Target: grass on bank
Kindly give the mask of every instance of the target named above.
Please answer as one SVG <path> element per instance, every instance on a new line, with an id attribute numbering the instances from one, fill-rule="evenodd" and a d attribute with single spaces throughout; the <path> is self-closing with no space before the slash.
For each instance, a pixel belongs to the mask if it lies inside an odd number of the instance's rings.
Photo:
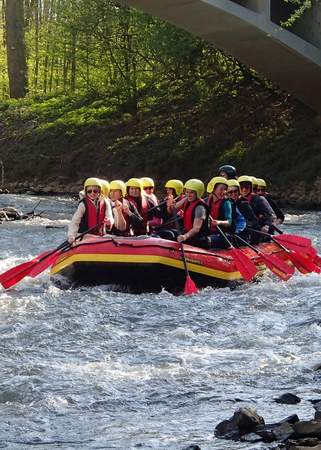
<path id="1" fill-rule="evenodd" d="M 2 101 L 0 105 L 0 155 L 5 167 L 7 181 L 28 180 L 35 179 L 39 182 L 49 182 L 56 180 L 69 184 L 76 183 L 90 175 L 95 175 L 111 179 L 150 175 L 160 182 L 171 177 L 186 179 L 190 177 L 198 177 L 206 181 L 216 174 L 217 167 L 225 162 L 235 164 L 241 173 L 253 174 L 269 179 L 275 186 L 283 188 L 297 182 L 315 178 L 319 175 L 321 166 L 320 137 L 320 126 L 314 113 L 298 103 L 291 102 L 285 94 L 267 91 L 265 87 L 244 85 L 238 87 L 237 95 L 210 98 L 202 102 L 194 96 L 187 94 L 178 96 L 174 99 L 145 99 L 137 113 L 131 113 L 108 98 L 96 98 L 92 96 L 65 96 Z"/>

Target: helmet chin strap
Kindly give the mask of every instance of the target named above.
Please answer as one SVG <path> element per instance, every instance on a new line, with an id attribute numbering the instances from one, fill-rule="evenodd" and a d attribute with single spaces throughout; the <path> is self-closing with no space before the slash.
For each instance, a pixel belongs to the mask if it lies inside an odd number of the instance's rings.
<path id="1" fill-rule="evenodd" d="M 219 197 L 217 196 L 218 195 L 213 192 L 212 194 L 218 201 L 219 199 Z"/>

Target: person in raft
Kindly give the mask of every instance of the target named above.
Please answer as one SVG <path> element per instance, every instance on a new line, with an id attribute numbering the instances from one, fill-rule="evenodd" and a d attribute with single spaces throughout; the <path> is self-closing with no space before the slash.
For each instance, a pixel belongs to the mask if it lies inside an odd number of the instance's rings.
<path id="1" fill-rule="evenodd" d="M 163 222 L 158 226 L 154 226 L 152 231 L 162 238 L 171 240 L 176 241 L 178 233 L 176 222 L 173 216 L 173 206 L 168 206 L 168 202 L 179 201 L 186 197 L 183 193 L 184 184 L 181 180 L 175 179 L 169 179 L 165 184 L 165 189 L 166 195 L 162 200 L 158 207 L 154 212 L 155 216 L 160 218 Z M 183 216 L 183 210 L 181 209 L 177 211 L 177 213 L 179 222 L 182 227 L 183 224 L 182 218 Z"/>
<path id="2" fill-rule="evenodd" d="M 183 193 L 184 184 L 181 180 L 175 179 L 171 179 L 166 182 L 164 186 L 166 194 L 162 200 L 160 205 L 156 212 L 163 220 L 162 228 L 177 228 L 174 222 L 172 210 L 172 206 L 169 207 L 167 204 L 168 200 L 179 202 L 180 200 L 185 199 L 185 195 Z M 183 210 L 179 210 L 181 211 L 177 211 L 179 217 L 183 217 Z"/>
<path id="3" fill-rule="evenodd" d="M 101 194 L 106 200 L 107 198 L 109 202 L 109 197 L 110 185 L 108 181 L 104 179 L 100 179 L 101 186 L 102 188 L 101 190 Z"/>
<path id="4" fill-rule="evenodd" d="M 157 197 L 154 192 L 155 186 L 154 181 L 152 178 L 148 177 L 142 177 L 141 179 L 143 187 L 144 192 L 143 193 L 147 199 L 153 203 L 154 207 L 156 207 L 159 203 L 159 201 Z M 155 214 L 155 210 L 153 210 L 154 214 L 152 218 L 149 218 L 148 222 L 148 226 L 149 232 L 153 227 L 157 227 L 161 225 L 161 218 L 157 215 Z"/>
<path id="5" fill-rule="evenodd" d="M 271 194 L 267 192 L 267 185 L 265 180 L 260 178 L 257 178 L 257 194 L 265 197 L 268 202 L 273 210 L 275 214 L 276 218 L 276 224 L 281 224 L 284 222 L 285 216 L 283 212 L 273 198 Z"/>
<path id="6" fill-rule="evenodd" d="M 256 216 L 260 226 L 261 231 L 268 233 L 273 233 L 273 227 L 272 227 L 275 216 L 273 210 L 265 198 L 253 192 L 253 179 L 251 176 L 243 175 L 238 178 L 238 180 L 240 187 L 240 191 L 242 199 L 248 201 Z"/>
<path id="7" fill-rule="evenodd" d="M 218 170 L 218 176 L 225 178 L 228 180 L 231 179 L 237 179 L 237 174 L 236 169 L 234 166 L 230 165 L 222 165 Z"/>
<path id="8" fill-rule="evenodd" d="M 226 248 L 226 242 L 219 230 L 218 227 L 224 232 L 235 233 L 236 224 L 236 209 L 232 207 L 232 204 L 230 200 L 226 198 L 226 193 L 228 186 L 228 181 L 223 177 L 218 176 L 211 179 L 207 186 L 207 191 L 209 195 L 207 202 L 209 208 L 210 218 L 210 232 L 211 248 Z"/>
<path id="9" fill-rule="evenodd" d="M 79 202 L 78 207 L 71 220 L 68 230 L 68 242 L 73 244 L 78 234 L 91 229 L 90 234 L 103 235 L 107 229 L 107 231 L 111 230 L 115 222 L 110 204 L 109 202 L 106 202 L 102 195 L 102 188 L 101 181 L 97 178 L 91 178 L 85 179 L 84 188 L 84 198 Z"/>
<path id="10" fill-rule="evenodd" d="M 189 179 L 184 185 L 186 198 L 176 203 L 176 210 L 183 208 L 184 214 L 183 218 L 184 224 L 184 230 L 183 234 L 179 234 L 176 241 L 199 247 L 208 249 L 210 247 L 209 234 L 209 210 L 208 206 L 202 198 L 201 198 L 205 190 L 205 187 L 202 181 L 198 179 Z M 169 200 L 168 206 L 175 207 L 175 203 L 172 199 L 172 204 Z"/>
<path id="11" fill-rule="evenodd" d="M 144 221 L 143 226 L 134 226 L 133 229 L 135 235 L 143 235 L 147 234 L 148 230 L 148 221 L 153 218 L 153 213 L 147 212 L 155 206 L 153 202 L 149 198 L 144 195 L 142 181 L 138 178 L 130 178 L 126 184 L 127 192 L 126 199 L 135 206 L 139 213 L 142 217 Z"/>
<path id="12" fill-rule="evenodd" d="M 113 206 L 116 210 L 119 218 L 119 225 L 117 229 L 115 225 L 112 228 L 112 234 L 120 236 L 129 236 L 134 234 L 133 230 L 144 226 L 144 221 L 134 204 L 130 202 L 125 198 L 126 194 L 126 184 L 121 180 L 113 180 L 110 184 L 110 198 L 112 202 Z M 122 230 L 119 229 L 121 224 Z"/>
<path id="13" fill-rule="evenodd" d="M 147 198 L 148 198 L 153 202 L 154 206 L 157 206 L 159 202 L 158 203 L 158 199 L 154 192 L 155 188 L 155 184 L 153 179 L 149 177 L 142 177 L 141 180 L 143 186 L 144 194 Z"/>
<path id="14" fill-rule="evenodd" d="M 231 180 L 227 180 L 227 197 L 230 201 L 233 209 L 236 211 L 231 214 L 235 217 L 235 233 L 243 238 L 243 239 L 248 240 L 248 232 L 246 229 L 247 225 L 247 221 L 245 217 L 241 212 L 238 205 L 238 201 L 240 193 L 240 187 L 238 181 L 234 179 L 229 179 Z M 252 210 L 252 214 L 256 224 L 257 222 L 254 212 Z M 247 203 L 250 209 L 248 202 Z"/>

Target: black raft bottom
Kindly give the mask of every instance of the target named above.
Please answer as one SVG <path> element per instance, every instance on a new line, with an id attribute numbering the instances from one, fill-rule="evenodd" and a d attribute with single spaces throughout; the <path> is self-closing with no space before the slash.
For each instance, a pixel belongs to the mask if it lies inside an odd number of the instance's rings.
<path id="1" fill-rule="evenodd" d="M 139 263 L 133 264 L 119 263 L 82 262 L 74 264 L 58 273 L 69 281 L 72 286 L 114 285 L 117 290 L 138 294 L 145 292 L 160 292 L 164 289 L 173 294 L 180 294 L 184 289 L 186 278 L 185 273 L 183 270 L 165 266 L 161 264 L 147 264 Z M 228 281 L 210 277 L 200 274 L 190 273 L 191 278 L 200 289 L 208 286 L 217 287 L 224 287 L 228 286 L 232 288 L 239 284 L 239 282 Z M 60 283 L 58 278 L 53 277 L 54 282 Z"/>

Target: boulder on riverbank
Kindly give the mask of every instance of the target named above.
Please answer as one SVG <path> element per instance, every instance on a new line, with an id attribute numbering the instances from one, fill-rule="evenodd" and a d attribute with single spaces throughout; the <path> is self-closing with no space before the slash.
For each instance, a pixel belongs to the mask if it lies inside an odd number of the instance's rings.
<path id="1" fill-rule="evenodd" d="M 259 442 L 280 442 L 280 445 L 274 450 L 289 450 L 313 448 L 316 450 L 321 450 L 321 419 L 305 420 L 300 420 L 298 416 L 294 414 L 276 423 L 267 424 L 262 416 L 259 415 L 255 410 L 248 408 L 240 408 L 235 412 L 231 418 L 221 422 L 216 426 L 214 434 L 217 438 L 233 440 L 252 443 Z M 319 411 L 319 401 L 314 405 L 317 414 Z"/>

